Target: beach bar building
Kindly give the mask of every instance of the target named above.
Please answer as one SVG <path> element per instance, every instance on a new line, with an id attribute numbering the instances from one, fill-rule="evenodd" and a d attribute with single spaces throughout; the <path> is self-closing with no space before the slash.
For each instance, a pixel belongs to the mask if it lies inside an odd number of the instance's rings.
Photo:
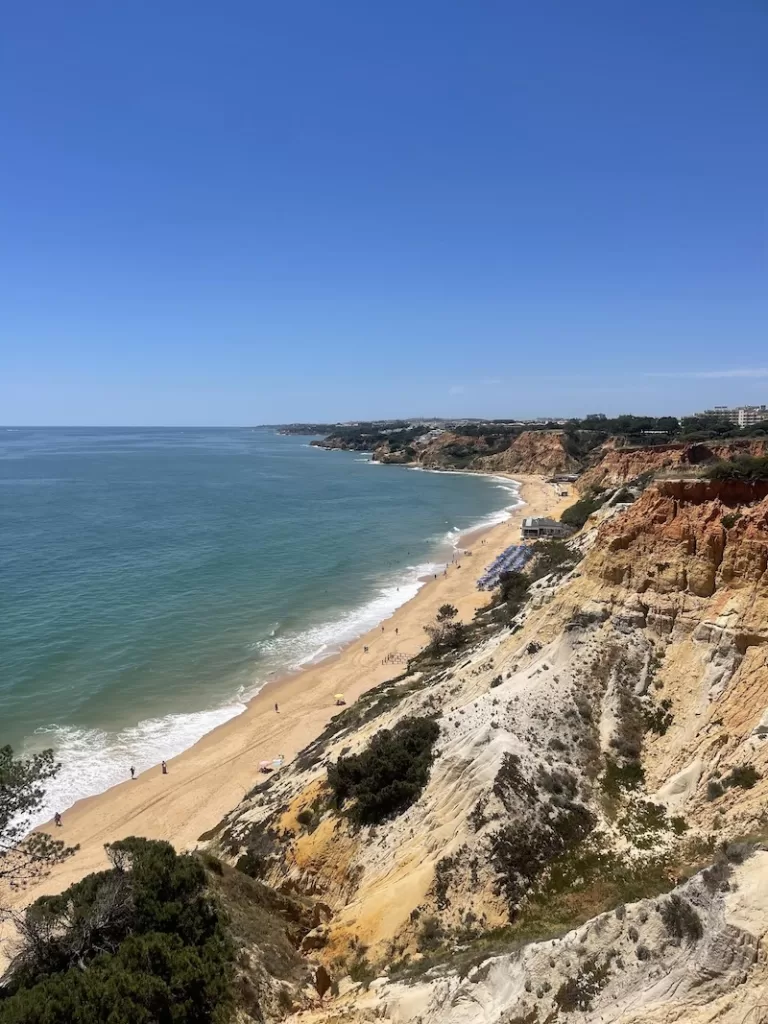
<path id="1" fill-rule="evenodd" d="M 572 531 L 570 527 L 546 517 L 528 517 L 523 519 L 522 528 L 522 539 L 539 539 L 543 538 L 556 539 L 563 539 L 571 535 Z"/>

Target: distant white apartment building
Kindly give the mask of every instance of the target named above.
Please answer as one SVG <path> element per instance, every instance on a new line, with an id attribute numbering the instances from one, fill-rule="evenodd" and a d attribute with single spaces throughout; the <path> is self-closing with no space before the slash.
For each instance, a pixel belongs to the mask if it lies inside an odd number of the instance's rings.
<path id="1" fill-rule="evenodd" d="M 735 407 L 719 406 L 694 414 L 698 416 L 715 416 L 741 427 L 748 427 L 760 422 L 768 420 L 768 405 L 743 406 Z"/>

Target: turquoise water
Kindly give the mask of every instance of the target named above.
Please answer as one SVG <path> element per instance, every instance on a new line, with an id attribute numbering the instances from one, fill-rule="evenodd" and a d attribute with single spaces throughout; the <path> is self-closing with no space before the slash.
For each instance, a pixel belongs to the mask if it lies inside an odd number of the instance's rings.
<path id="1" fill-rule="evenodd" d="M 63 808 L 124 778 L 128 764 L 142 769 L 183 750 L 216 725 L 243 711 L 244 701 L 275 675 L 329 654 L 388 615 L 417 591 L 421 578 L 448 559 L 459 530 L 500 519 L 515 497 L 512 485 L 492 478 L 424 472 L 373 464 L 362 454 L 311 449 L 307 439 L 258 430 L 150 429 L 0 429 L 0 741 L 22 750 L 54 745 L 64 766 L 50 793 L 49 807 Z"/>

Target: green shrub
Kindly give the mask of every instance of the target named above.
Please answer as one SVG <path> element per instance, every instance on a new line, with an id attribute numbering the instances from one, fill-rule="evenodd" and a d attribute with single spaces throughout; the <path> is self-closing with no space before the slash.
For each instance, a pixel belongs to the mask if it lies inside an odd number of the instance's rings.
<path id="1" fill-rule="evenodd" d="M 738 512 L 729 513 L 721 517 L 721 523 L 726 530 L 730 529 L 735 525 L 738 520 L 742 518 L 742 513 Z"/>
<path id="2" fill-rule="evenodd" d="M 729 461 L 719 461 L 715 463 L 705 471 L 704 475 L 710 479 L 717 480 L 759 481 L 768 480 L 768 457 L 742 456 Z"/>
<path id="3" fill-rule="evenodd" d="M 593 955 L 583 962 L 576 977 L 569 979 L 561 985 L 554 997 L 555 1004 L 565 1014 L 577 1011 L 587 1011 L 591 1009 L 593 998 L 607 985 L 610 974 L 610 959 L 600 963 L 597 956 Z"/>
<path id="4" fill-rule="evenodd" d="M 617 503 L 633 503 L 635 500 L 635 495 L 626 487 L 624 487 L 616 494 L 615 499 Z"/>
<path id="5" fill-rule="evenodd" d="M 490 837 L 491 858 L 497 873 L 496 883 L 498 890 L 506 897 L 511 919 L 517 914 L 519 902 L 529 888 L 550 863 L 583 840 L 593 830 L 595 823 L 594 817 L 586 807 L 566 799 L 555 815 L 546 824 L 542 823 L 514 820 L 500 829 Z"/>
<path id="6" fill-rule="evenodd" d="M 520 605 L 525 599 L 527 595 L 529 584 L 529 578 L 523 573 L 513 570 L 508 570 L 501 574 L 499 580 L 500 584 L 499 591 L 499 596 L 501 601 L 507 604 L 513 604 Z"/>
<path id="7" fill-rule="evenodd" d="M 645 725 L 648 730 L 659 735 L 664 735 L 673 723 L 674 718 L 671 712 L 672 702 L 669 698 L 665 698 L 658 704 L 649 699 L 642 705 L 642 712 Z"/>
<path id="8" fill-rule="evenodd" d="M 436 617 L 437 621 L 441 622 L 453 620 L 458 614 L 458 609 L 453 605 L 449 603 L 442 604 L 437 612 Z"/>
<path id="9" fill-rule="evenodd" d="M 206 869 L 219 876 L 223 876 L 223 866 L 218 857 L 208 853 L 204 853 L 200 855 L 202 862 L 206 868 Z"/>
<path id="10" fill-rule="evenodd" d="M 466 626 L 461 622 L 455 621 L 449 618 L 440 618 L 439 613 L 436 622 L 423 627 L 430 638 L 427 650 L 434 654 L 456 650 L 464 644 L 467 634 Z"/>
<path id="11" fill-rule="evenodd" d="M 561 575 L 569 571 L 579 562 L 579 556 L 570 549 L 566 543 L 560 540 L 539 541 L 531 547 L 535 555 L 535 560 L 529 574 L 531 581 L 537 580 L 556 571 Z"/>
<path id="12" fill-rule="evenodd" d="M 359 824 L 374 824 L 404 811 L 416 801 L 427 783 L 434 754 L 434 745 L 439 735 L 439 727 L 434 720 L 423 717 L 405 718 L 391 730 L 382 730 L 372 738 L 366 750 L 357 755 L 339 758 L 336 764 L 328 768 L 328 781 L 339 808 L 348 801 L 354 801 L 349 812 L 351 818 Z"/>
<path id="13" fill-rule="evenodd" d="M 206 889 L 206 872 L 199 858 L 177 855 L 168 843 L 131 838 L 107 847 L 114 869 L 90 875 L 58 896 L 41 898 L 28 908 L 20 924 L 20 950 L 5 985 L 9 997 L 0 1003 L 0 1020 L 5 1024 L 101 1024 L 125 1024 L 159 1022 L 174 1024 L 210 1024 L 223 1019 L 231 1007 L 233 950 Z"/>
<path id="14" fill-rule="evenodd" d="M 645 780 L 644 770 L 639 760 L 631 759 L 622 763 L 610 757 L 606 757 L 604 774 L 602 780 L 603 789 L 608 795 L 616 797 L 624 790 L 635 790 L 641 787 Z"/>
<path id="15" fill-rule="evenodd" d="M 564 510 L 560 517 L 561 523 L 579 529 L 584 525 L 589 517 L 602 506 L 608 495 L 601 493 L 590 492 L 581 499 Z"/>
<path id="16" fill-rule="evenodd" d="M 722 796 L 726 789 L 736 786 L 746 789 L 751 789 L 762 777 L 761 773 L 751 765 L 742 765 L 734 768 L 725 776 L 721 779 L 711 778 L 707 786 L 707 798 L 711 801 L 715 800 Z"/>
<path id="17" fill-rule="evenodd" d="M 698 913 L 688 901 L 673 893 L 662 905 L 660 911 L 665 927 L 669 935 L 681 940 L 685 938 L 692 944 L 698 941 L 703 936 L 703 927 Z"/>
<path id="18" fill-rule="evenodd" d="M 223 1015 L 230 1002 L 228 956 L 220 944 L 210 942 L 199 948 L 185 945 L 177 935 L 151 933 L 127 937 L 116 955 L 102 954 L 84 971 L 74 968 L 20 991 L 0 1005 L 0 1018 L 4 1024 L 101 1024 L 129 1024 L 161 1022 L 176 1024 L 204 1024 L 225 1019 Z"/>
<path id="19" fill-rule="evenodd" d="M 515 797 L 530 805 L 536 802 L 537 794 L 536 786 L 527 778 L 522 769 L 522 763 L 519 755 L 506 752 L 503 756 L 502 763 L 494 779 L 493 791 L 495 796 L 502 802 L 508 811 L 514 806 Z"/>
<path id="20" fill-rule="evenodd" d="M 714 801 L 723 795 L 724 789 L 721 783 L 715 779 L 710 779 L 707 785 L 707 799 L 710 801 Z"/>
<path id="21" fill-rule="evenodd" d="M 376 971 L 362 953 L 353 961 L 349 968 L 349 976 L 353 981 L 361 983 L 363 988 L 367 989 L 371 982 L 376 976 Z"/>
<path id="22" fill-rule="evenodd" d="M 417 939 L 417 946 L 420 952 L 425 952 L 432 951 L 438 948 L 444 937 L 444 932 L 441 924 L 437 917 L 433 916 L 429 916 L 424 919 L 419 933 Z"/>
<path id="23" fill-rule="evenodd" d="M 738 786 L 745 789 L 751 789 L 762 777 L 761 773 L 751 765 L 735 767 L 724 780 L 724 784 L 729 787 L 734 786 Z"/>
<path id="24" fill-rule="evenodd" d="M 619 819 L 617 823 L 619 829 L 624 836 L 628 838 L 637 849 L 650 849 L 659 841 L 659 833 L 670 828 L 671 824 L 667 818 L 665 808 L 661 805 L 645 800 L 639 800 L 629 805 L 626 812 Z"/>
<path id="25" fill-rule="evenodd" d="M 263 858 L 251 851 L 248 851 L 239 857 L 235 865 L 236 869 L 249 877 L 258 879 L 263 878 L 266 872 L 266 866 Z"/>

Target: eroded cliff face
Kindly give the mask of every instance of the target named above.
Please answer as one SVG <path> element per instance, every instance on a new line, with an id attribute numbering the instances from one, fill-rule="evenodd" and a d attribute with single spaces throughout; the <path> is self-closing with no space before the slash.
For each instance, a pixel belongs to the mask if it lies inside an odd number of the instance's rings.
<path id="1" fill-rule="evenodd" d="M 432 976 L 407 983 L 379 979 L 366 992 L 356 985 L 330 1009 L 296 1015 L 296 1021 L 369 1022 L 417 1022 L 421 1024 L 538 1024 L 575 1020 L 591 1024 L 648 1024 L 724 1022 L 728 1024 L 763 1024 L 768 1018 L 768 986 L 763 949 L 764 921 L 768 913 L 768 854 L 760 851 L 747 860 L 714 873 L 698 875 L 661 900 L 640 900 L 596 917 L 558 939 L 528 944 L 514 953 L 490 957 L 459 972 L 432 972 Z M 675 932 L 681 910 L 691 930 Z"/>
<path id="2" fill-rule="evenodd" d="M 591 459 L 594 464 L 583 473 L 577 483 L 578 489 L 583 492 L 593 487 L 616 487 L 649 473 L 653 474 L 661 470 L 688 469 L 720 459 L 728 460 L 741 455 L 763 456 L 768 452 L 768 443 L 765 439 L 737 440 L 719 443 L 715 442 L 680 444 L 676 443 L 656 446 L 626 448 L 617 446 L 614 438 L 602 447 L 599 453 L 593 453 Z"/>
<path id="3" fill-rule="evenodd" d="M 496 438 L 490 440 L 484 436 L 469 436 L 448 432 L 442 434 L 423 445 L 414 444 L 409 452 L 398 450 L 392 451 L 388 445 L 382 445 L 374 451 L 373 456 L 377 461 L 388 463 L 412 462 L 433 469 L 469 469 L 482 472 L 502 472 L 551 475 L 556 473 L 575 472 L 581 467 L 579 461 L 569 453 L 567 436 L 561 431 L 526 431 L 510 439 Z"/>
<path id="4" fill-rule="evenodd" d="M 483 467 L 493 471 L 536 473 L 546 475 L 576 472 L 580 469 L 580 461 L 569 451 L 567 435 L 560 431 L 526 431 L 518 436 L 507 451 L 483 459 Z"/>
<path id="5" fill-rule="evenodd" d="M 454 661 L 418 668 L 369 695 L 342 715 L 298 761 L 259 788 L 224 822 L 215 842 L 233 858 L 247 854 L 265 881 L 311 894 L 327 909 L 303 947 L 341 981 L 341 998 L 301 1020 L 530 1023 L 567 1019 L 570 1012 L 587 1021 L 716 1020 L 734 1024 L 767 1001 L 764 942 L 768 927 L 768 854 L 721 844 L 748 835 L 768 838 L 768 485 L 668 480 L 646 490 L 637 502 L 605 519 L 582 544 L 586 556 L 565 578 L 543 578 L 510 630 L 479 632 Z M 363 750 L 376 731 L 411 716 L 432 716 L 441 732 L 427 787 L 408 811 L 377 826 L 357 827 L 328 800 L 327 767 L 341 755 Z M 353 978 L 381 974 L 367 992 Z"/>

